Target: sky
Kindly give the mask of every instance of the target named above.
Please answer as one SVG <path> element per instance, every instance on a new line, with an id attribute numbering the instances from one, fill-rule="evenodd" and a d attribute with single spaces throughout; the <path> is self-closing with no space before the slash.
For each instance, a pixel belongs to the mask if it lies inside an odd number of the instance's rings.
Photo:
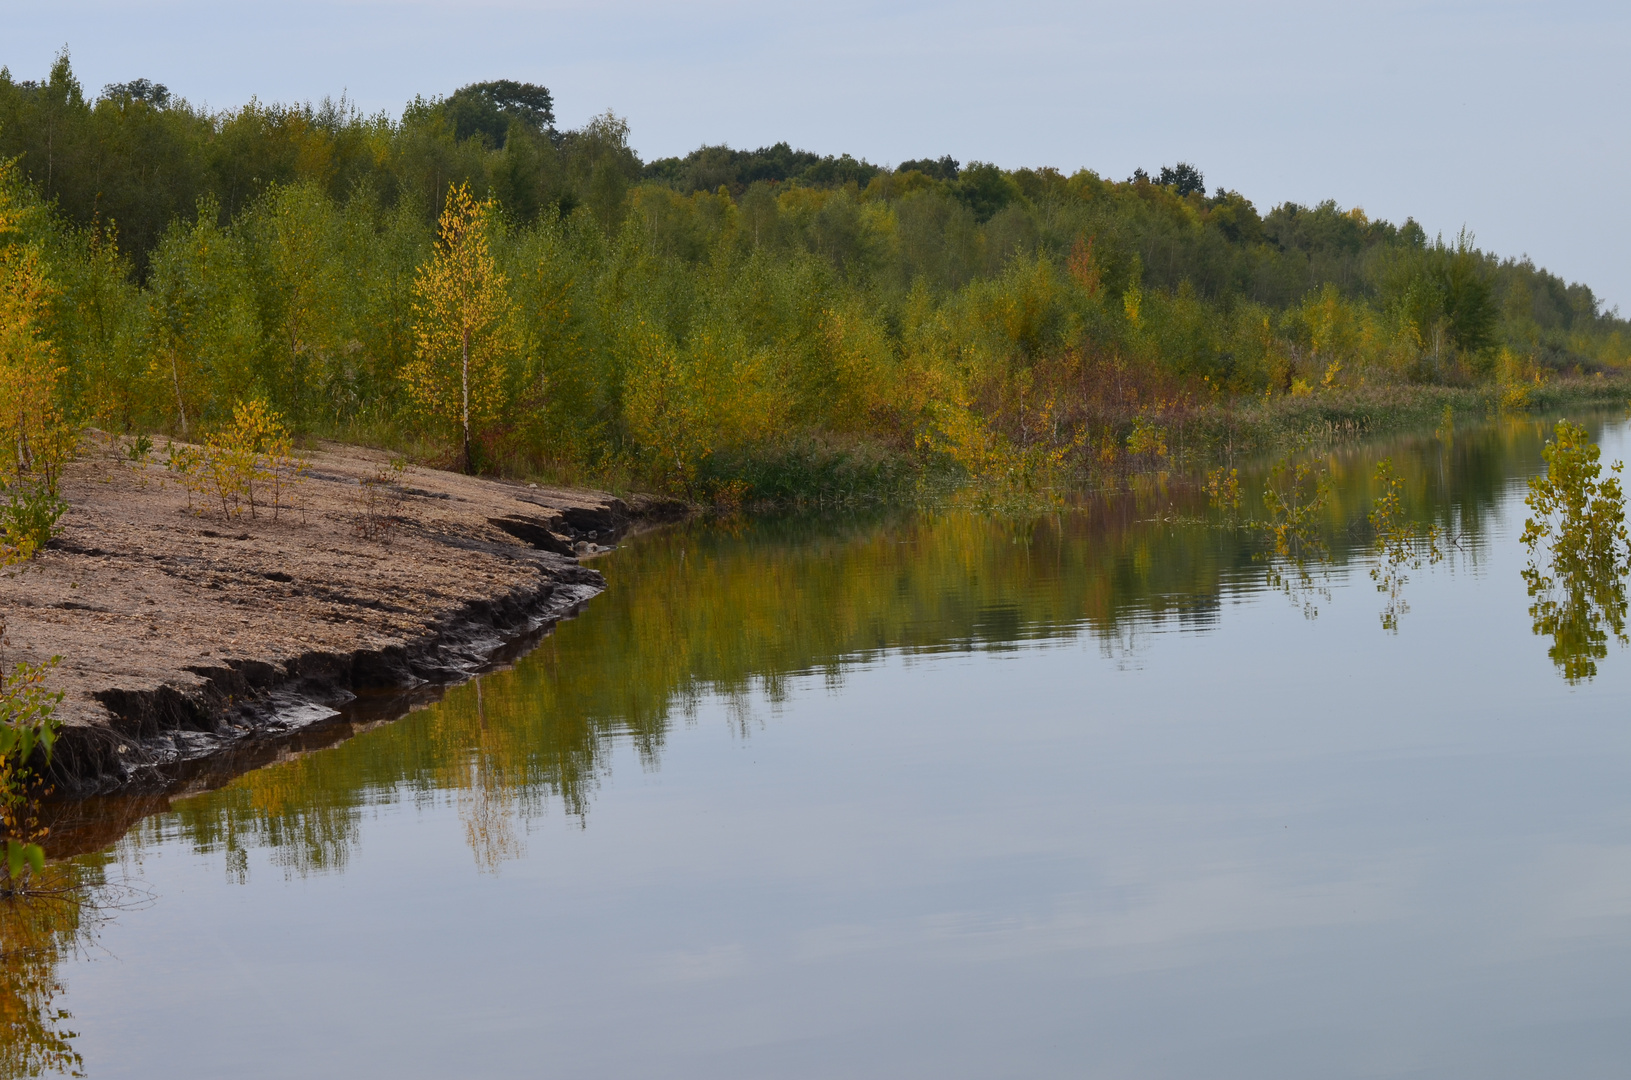
<path id="1" fill-rule="evenodd" d="M 1013 167 L 1087 168 L 1114 179 L 1182 160 L 1200 167 L 1210 186 L 1239 190 L 1264 211 L 1286 200 L 1312 204 L 1328 198 L 1399 223 L 1412 216 L 1434 234 L 1470 229 L 1483 249 L 1532 259 L 1631 315 L 1631 200 L 1623 195 L 1631 158 L 1630 85 L 1631 4 L 1592 2 L 1243 2 L 1184 0 L 1155 4 L 1011 0 L 778 2 L 613 0 L 475 0 L 461 4 L 344 0 L 263 4 L 0 0 L 0 61 L 18 78 L 41 78 L 64 45 L 86 90 L 144 76 L 211 108 L 346 95 L 364 110 L 397 113 L 415 94 L 440 95 L 480 79 L 510 78 L 549 86 L 564 127 L 610 109 L 630 121 L 632 143 L 645 160 L 719 143 L 749 148 L 781 141 L 822 153 L 849 153 L 883 164 L 941 154 Z"/>

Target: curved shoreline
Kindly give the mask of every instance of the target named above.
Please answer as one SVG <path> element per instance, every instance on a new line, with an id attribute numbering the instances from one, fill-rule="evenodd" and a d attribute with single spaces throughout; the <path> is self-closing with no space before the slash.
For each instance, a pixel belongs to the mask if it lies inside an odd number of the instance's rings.
<path id="1" fill-rule="evenodd" d="M 590 569 L 573 566 L 553 568 L 536 590 L 468 601 L 425 639 L 397 646 L 340 653 L 311 651 L 282 662 L 248 661 L 188 669 L 201 681 L 184 689 L 168 684 L 137 690 L 110 688 L 97 695 L 114 719 L 110 726 L 78 725 L 63 728 L 52 760 L 52 776 L 62 797 L 83 797 L 119 789 L 166 790 L 178 783 L 177 767 L 220 758 L 258 742 L 278 743 L 342 717 L 342 710 L 368 692 L 393 691 L 399 696 L 423 688 L 439 691 L 483 672 L 513 641 L 527 639 L 578 612 L 606 587 L 603 576 Z"/>
<path id="2" fill-rule="evenodd" d="M 627 503 L 601 492 L 545 488 L 426 469 L 391 474 L 385 454 L 330 444 L 315 452 L 295 503 L 236 517 L 196 504 L 161 465 L 129 459 L 120 440 L 109 440 L 70 467 L 62 483 L 70 509 L 61 535 L 21 570 L 0 578 L 0 604 L 7 626 L 6 662 L 60 660 L 47 681 L 65 693 L 50 771 L 58 803 L 99 793 L 172 790 L 208 765 L 254 747 L 274 747 L 343 719 L 361 697 L 398 702 L 394 714 L 489 667 L 517 641 L 531 640 L 605 589 L 605 578 L 576 559 L 602 551 L 636 524 L 675 519 L 684 505 L 654 500 Z"/>

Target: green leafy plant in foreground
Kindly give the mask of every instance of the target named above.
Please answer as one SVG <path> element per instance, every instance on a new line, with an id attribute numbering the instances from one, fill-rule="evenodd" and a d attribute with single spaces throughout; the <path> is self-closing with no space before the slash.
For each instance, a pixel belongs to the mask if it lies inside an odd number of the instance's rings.
<path id="1" fill-rule="evenodd" d="M 6 491 L 6 501 L 0 504 L 0 563 L 7 565 L 27 561 L 61 531 L 60 521 L 67 509 L 67 503 L 45 485 L 18 482 Z"/>
<path id="2" fill-rule="evenodd" d="M 1596 676 L 1596 662 L 1606 657 L 1609 632 L 1622 644 L 1627 644 L 1625 578 L 1631 571 L 1631 540 L 1625 520 L 1625 499 L 1619 476 L 1624 464 L 1615 461 L 1605 479 L 1598 449 L 1582 426 L 1561 420 L 1543 452 L 1548 471 L 1530 479 L 1526 503 L 1534 513 L 1526 521 L 1522 537 L 1530 558 L 1523 574 L 1530 597 L 1534 633 L 1554 639 L 1549 655 L 1571 684 Z"/>
<path id="3" fill-rule="evenodd" d="M 0 838 L 4 847 L 4 861 L 0 868 L 0 897 L 26 890 L 29 872 L 36 876 L 44 873 L 44 852 L 39 842 L 49 831 L 39 825 L 39 802 L 50 793 L 46 781 L 36 766 L 36 752 L 48 764 L 59 726 L 54 714 L 63 693 L 45 689 L 44 678 L 59 663 L 56 657 L 42 664 L 16 663 L 7 668 L 0 666 Z"/>

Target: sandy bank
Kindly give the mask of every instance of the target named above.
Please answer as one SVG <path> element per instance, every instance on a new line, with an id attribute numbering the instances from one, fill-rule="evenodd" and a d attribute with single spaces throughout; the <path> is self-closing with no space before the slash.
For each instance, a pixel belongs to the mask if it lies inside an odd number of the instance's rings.
<path id="1" fill-rule="evenodd" d="M 114 445 L 71 465 L 62 490 L 70 506 L 61 536 L 19 573 L 0 578 L 0 603 L 9 631 L 8 662 L 62 657 L 50 683 L 66 694 L 59 713 L 64 723 L 54 762 L 59 791 L 76 793 L 165 782 L 178 766 L 293 736 L 328 719 L 359 693 L 457 681 L 486 664 L 505 644 L 573 612 L 605 586 L 601 575 L 577 561 L 644 520 L 678 507 L 628 504 L 601 492 L 538 488 L 421 468 L 409 469 L 392 496 L 374 510 L 396 522 L 390 536 L 365 536 L 362 480 L 379 475 L 385 454 L 331 444 L 307 455 L 312 469 L 296 490 L 297 509 L 228 518 L 192 499 L 162 464 L 130 464 Z"/>

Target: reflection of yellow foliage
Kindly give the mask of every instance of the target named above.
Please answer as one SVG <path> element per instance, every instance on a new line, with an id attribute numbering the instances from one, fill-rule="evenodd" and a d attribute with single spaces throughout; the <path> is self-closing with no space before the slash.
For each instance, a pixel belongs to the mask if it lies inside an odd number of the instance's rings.
<path id="1" fill-rule="evenodd" d="M 1388 598 L 1381 616 L 1382 628 L 1397 633 L 1400 618 L 1410 610 L 1403 594 L 1403 586 L 1409 582 L 1404 570 L 1420 568 L 1424 556 L 1434 564 L 1444 558 L 1439 543 L 1442 533 L 1436 524 L 1423 529 L 1406 517 L 1404 509 L 1404 480 L 1396 474 L 1391 458 L 1384 458 L 1376 467 L 1374 478 L 1380 489 L 1373 502 L 1368 519 L 1374 531 L 1373 549 L 1379 562 L 1369 571 L 1377 589 Z"/>
<path id="2" fill-rule="evenodd" d="M 1138 619 L 1176 615 L 1189 597 L 1216 591 L 1230 567 L 1207 536 L 1138 524 L 1163 497 L 1152 490 L 1149 503 L 1125 503 L 1106 515 L 1046 517 L 1029 522 L 956 511 L 820 541 L 774 522 L 738 521 L 739 539 L 713 528 L 685 528 L 641 538 L 606 564 L 615 586 L 594 601 L 589 616 L 562 625 L 514 668 L 452 689 L 436 705 L 326 751 L 306 754 L 246 774 L 220 789 L 175 802 L 171 814 L 137 826 L 132 843 L 180 834 L 229 858 L 254 842 L 269 847 L 287 872 L 306 874 L 345 866 L 361 821 L 380 800 L 444 791 L 451 793 L 479 868 L 490 869 L 521 851 L 522 821 L 543 814 L 551 798 L 572 815 L 585 814 L 615 745 L 631 745 L 649 763 L 661 751 L 672 723 L 709 693 L 739 703 L 742 718 L 756 693 L 778 700 L 797 673 L 863 664 L 881 648 L 936 652 L 951 642 L 1002 643 L 1019 636 L 1080 632 L 1118 641 Z M 1010 606 L 1024 597 L 1012 628 L 985 628 L 980 612 Z M 1048 588 L 1026 588 L 1044 573 Z"/>
<path id="3" fill-rule="evenodd" d="M 47 867 L 40 894 L 0 898 L 0 1077 L 32 1077 L 55 1073 L 78 1075 L 83 1061 L 72 1045 L 77 1034 L 65 1026 L 73 1018 L 54 1002 L 63 989 L 57 968 L 83 941 L 82 899 L 75 891 L 77 867 L 55 863 Z"/>
<path id="4" fill-rule="evenodd" d="M 1313 461 L 1285 458 L 1274 463 L 1269 470 L 1263 493 L 1267 519 L 1259 524 L 1268 543 L 1268 583 L 1286 592 L 1310 620 L 1319 614 L 1314 596 L 1328 596 L 1326 590 L 1317 587 L 1309 566 L 1324 564 L 1330 555 L 1322 533 L 1323 517 L 1332 500 L 1334 486 L 1328 470 Z"/>
<path id="5" fill-rule="evenodd" d="M 1241 577 L 1248 555 L 1206 529 L 1175 528 L 1151 518 L 1176 510 L 1202 514 L 1209 494 L 1137 476 L 1129 494 L 1094 501 L 1071 513 L 1012 517 L 953 510 L 904 518 L 832 521 L 734 519 L 728 529 L 689 525 L 641 537 L 601 564 L 612 584 L 583 617 L 560 625 L 512 668 L 451 689 L 432 706 L 322 752 L 305 754 L 247 774 L 216 790 L 175 801 L 171 813 L 136 826 L 131 844 L 184 840 L 241 868 L 246 847 L 262 844 L 287 873 L 317 873 L 345 867 L 366 819 L 383 803 L 408 799 L 457 808 L 479 867 L 493 867 L 519 849 L 527 822 L 552 812 L 585 816 L 619 746 L 655 767 L 671 732 L 709 696 L 738 705 L 737 718 L 750 728 L 753 703 L 781 701 L 799 677 L 822 672 L 835 682 L 888 651 L 910 655 L 956 649 L 1004 648 L 1028 639 L 1082 637 L 1114 649 L 1151 621 L 1188 616 Z M 1475 533 L 1500 488 L 1490 460 L 1528 460 L 1541 442 L 1532 424 L 1508 423 L 1461 434 L 1471 451 L 1446 463 L 1432 439 L 1401 439 L 1390 446 L 1399 503 L 1386 513 L 1396 525 L 1425 516 L 1424 500 L 1449 467 L 1466 528 Z M 1266 536 L 1267 546 L 1288 553 L 1279 565 L 1289 590 L 1306 589 L 1289 556 L 1336 558 L 1352 551 L 1311 551 L 1290 534 L 1294 524 L 1316 545 L 1325 534 L 1342 544 L 1378 493 L 1371 468 L 1307 470 L 1299 483 L 1289 462 L 1275 482 L 1283 536 Z M 1266 486 L 1264 476 L 1215 474 L 1225 503 Z M 432 865 L 453 866 L 447 852 L 426 852 Z M 988 613 L 999 610 L 1012 616 L 994 625 Z"/>

